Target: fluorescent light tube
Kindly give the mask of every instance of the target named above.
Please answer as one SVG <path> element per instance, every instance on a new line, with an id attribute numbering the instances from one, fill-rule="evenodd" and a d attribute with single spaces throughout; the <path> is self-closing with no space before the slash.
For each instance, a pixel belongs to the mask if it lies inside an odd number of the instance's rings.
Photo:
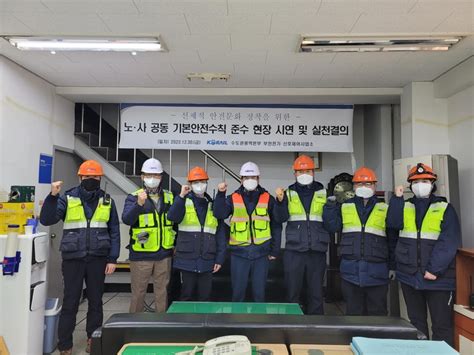
<path id="1" fill-rule="evenodd" d="M 96 38 L 92 37 L 88 38 L 64 37 L 66 38 L 30 37 L 5 37 L 12 45 L 21 50 L 54 51 L 106 51 L 129 52 L 163 51 L 164 47 L 158 38 Z"/>

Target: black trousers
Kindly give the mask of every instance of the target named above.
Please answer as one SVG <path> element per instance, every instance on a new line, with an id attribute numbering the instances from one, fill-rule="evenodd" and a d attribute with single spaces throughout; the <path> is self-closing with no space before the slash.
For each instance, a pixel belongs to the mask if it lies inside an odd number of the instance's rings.
<path id="1" fill-rule="evenodd" d="M 88 308 L 86 326 L 87 337 L 90 338 L 93 332 L 102 325 L 103 319 L 102 299 L 104 287 L 105 269 L 107 261 L 105 257 L 90 257 L 90 258 L 67 260 L 63 260 L 62 265 L 62 270 L 64 286 L 64 295 L 61 313 L 59 318 L 58 333 L 59 340 L 58 345 L 59 350 L 67 350 L 72 348 L 73 344 L 73 334 L 76 323 L 76 316 L 83 289 L 83 282 L 85 279 L 86 287 L 86 292 L 88 303 Z"/>
<path id="2" fill-rule="evenodd" d="M 450 346 L 454 347 L 453 309 L 454 296 L 454 292 L 448 291 L 426 290 L 417 290 L 408 285 L 401 283 L 401 285 L 410 321 L 417 329 L 425 334 L 429 339 L 429 334 L 427 320 L 427 305 L 429 309 L 432 323 L 432 340 L 445 340 Z"/>
<path id="3" fill-rule="evenodd" d="M 180 301 L 209 301 L 212 289 L 212 273 L 208 272 L 200 273 L 181 270 L 181 277 L 182 279 Z M 194 296 L 196 290 L 197 298 Z"/>
<path id="4" fill-rule="evenodd" d="M 256 259 L 248 259 L 231 253 L 231 272 L 232 294 L 232 302 L 244 302 L 245 298 L 249 279 L 250 279 L 253 299 L 254 302 L 265 302 L 265 295 L 268 271 L 270 262 L 267 255 L 262 256 Z"/>
<path id="5" fill-rule="evenodd" d="M 341 286 L 344 299 L 346 303 L 346 315 L 358 315 L 381 316 L 387 316 L 387 300 L 388 284 L 377 286 L 361 287 L 351 283 L 341 278 Z"/>
<path id="6" fill-rule="evenodd" d="M 285 250 L 283 255 L 284 271 L 284 275 L 287 292 L 287 300 L 291 303 L 300 303 L 300 299 L 304 278 L 306 276 L 307 305 L 306 314 L 324 314 L 323 285 L 326 268 L 326 253 L 309 251 L 307 252 L 300 252 Z"/>

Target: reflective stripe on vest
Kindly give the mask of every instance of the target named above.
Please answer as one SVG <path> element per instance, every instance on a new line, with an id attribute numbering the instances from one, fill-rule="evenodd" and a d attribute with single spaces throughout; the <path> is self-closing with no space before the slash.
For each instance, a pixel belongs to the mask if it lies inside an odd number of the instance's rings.
<path id="1" fill-rule="evenodd" d="M 385 226 L 385 222 L 388 206 L 386 203 L 380 202 L 375 204 L 365 225 L 364 230 L 365 232 L 383 237 L 386 237 Z M 343 203 L 341 207 L 342 220 L 343 226 L 342 233 L 361 232 L 363 228 L 355 203 Z"/>
<path id="2" fill-rule="evenodd" d="M 288 200 L 289 220 L 287 220 L 291 222 L 296 221 L 307 221 L 307 215 L 304 207 L 301 201 L 297 192 L 289 189 L 286 192 Z M 317 221 L 322 222 L 323 207 L 326 202 L 326 190 L 322 189 L 314 192 L 311 204 L 309 216 L 309 221 Z"/>
<path id="3" fill-rule="evenodd" d="M 205 221 L 203 228 L 200 222 L 193 202 L 190 198 L 186 198 L 185 206 L 186 210 L 185 215 L 181 223 L 179 224 L 178 229 L 179 231 L 188 232 L 201 232 L 202 228 L 203 232 L 215 235 L 217 229 L 218 221 L 214 216 L 212 212 L 211 203 L 208 203 Z"/>
<path id="4" fill-rule="evenodd" d="M 84 228 L 88 227 L 87 219 L 84 210 L 81 199 L 80 198 L 67 195 L 67 207 L 63 230 L 67 230 Z M 107 222 L 108 222 L 110 218 L 111 204 L 103 205 L 104 199 L 103 197 L 99 199 L 98 204 L 90 221 L 89 226 L 91 228 L 108 228 Z"/>
<path id="5" fill-rule="evenodd" d="M 252 244 L 252 235 L 254 244 L 262 244 L 271 239 L 270 220 L 268 212 L 268 208 L 270 197 L 267 191 L 259 196 L 259 199 L 255 208 L 250 218 L 247 212 L 245 204 L 241 195 L 237 193 L 232 193 L 233 210 L 233 214 L 230 220 L 230 236 L 229 245 L 237 245 L 246 246 Z"/>
<path id="6" fill-rule="evenodd" d="M 156 252 L 162 247 L 165 249 L 173 249 L 176 231 L 173 228 L 173 223 L 167 219 L 167 213 L 163 213 L 160 215 L 156 210 L 151 213 L 143 213 L 139 215 L 138 222 L 138 227 L 131 229 L 131 237 L 132 241 L 131 246 L 132 250 L 136 252 Z M 170 191 L 163 190 L 163 196 L 164 204 L 173 204 L 173 195 Z M 139 243 L 137 235 L 143 232 L 148 232 L 148 240 L 144 243 Z M 140 189 L 131 194 L 136 196 L 141 192 L 145 190 Z"/>
<path id="7" fill-rule="evenodd" d="M 423 220 L 420 232 L 420 239 L 438 240 L 441 229 L 441 225 L 448 203 L 444 202 L 431 203 Z M 403 218 L 404 216 L 404 229 L 399 233 L 399 237 L 417 239 L 418 232 L 416 222 L 416 208 L 413 203 L 406 201 L 404 205 Z"/>

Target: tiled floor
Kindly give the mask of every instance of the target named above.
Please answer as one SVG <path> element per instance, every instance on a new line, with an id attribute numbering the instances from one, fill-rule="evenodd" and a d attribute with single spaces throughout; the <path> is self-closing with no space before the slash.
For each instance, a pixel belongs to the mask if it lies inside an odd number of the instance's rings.
<path id="1" fill-rule="evenodd" d="M 86 355 L 85 349 L 87 336 L 85 331 L 86 327 L 87 301 L 86 299 L 80 305 L 76 320 L 76 327 L 73 336 L 73 355 Z M 124 313 L 128 312 L 130 301 L 130 293 L 105 293 L 103 297 L 104 321 L 105 321 L 111 316 L 116 313 Z M 344 310 L 344 305 L 341 303 L 326 303 L 324 307 L 326 315 L 342 315 Z M 146 297 L 146 302 L 151 302 L 153 299 L 153 295 L 149 293 Z M 58 355 L 60 351 L 56 350 L 53 354 Z"/>

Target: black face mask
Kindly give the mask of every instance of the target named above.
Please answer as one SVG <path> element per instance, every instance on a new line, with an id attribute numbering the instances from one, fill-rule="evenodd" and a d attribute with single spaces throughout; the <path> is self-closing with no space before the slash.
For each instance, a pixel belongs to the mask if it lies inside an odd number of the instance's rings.
<path id="1" fill-rule="evenodd" d="M 93 191 L 97 190 L 100 186 L 100 180 L 97 180 L 93 178 L 89 178 L 81 181 L 81 186 L 87 191 Z"/>

